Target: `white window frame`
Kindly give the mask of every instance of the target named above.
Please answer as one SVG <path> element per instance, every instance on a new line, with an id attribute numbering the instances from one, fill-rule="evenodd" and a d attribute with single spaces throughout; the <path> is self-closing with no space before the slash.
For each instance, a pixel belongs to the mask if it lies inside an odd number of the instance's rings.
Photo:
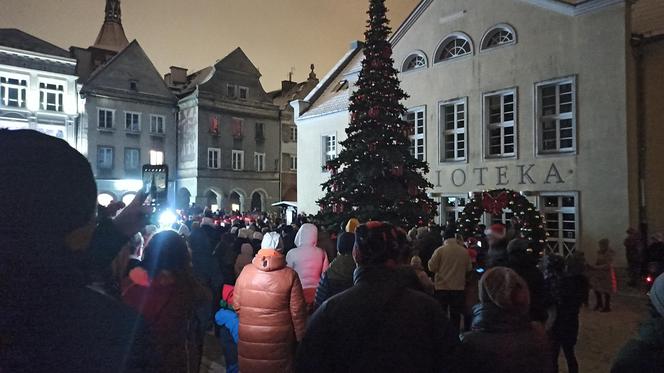
<path id="1" fill-rule="evenodd" d="M 266 154 L 264 153 L 255 152 L 254 155 L 254 167 L 255 171 L 260 172 L 264 172 L 266 168 L 265 165 Z"/>
<path id="2" fill-rule="evenodd" d="M 489 28 L 484 34 L 481 40 L 480 45 L 480 51 L 484 51 L 491 50 L 507 46 L 513 45 L 517 43 L 517 34 L 515 30 L 511 25 L 504 23 L 500 23 Z M 501 32 L 508 32 L 512 34 L 512 40 L 508 42 L 503 42 L 493 46 L 489 46 L 488 44 L 491 39 L 495 34 Z"/>
<path id="3" fill-rule="evenodd" d="M 337 158 L 338 154 L 337 153 L 338 144 L 337 133 L 328 133 L 321 136 L 322 156 L 322 165 L 325 166 L 327 162 Z M 332 141 L 329 139 L 333 139 Z"/>
<path id="4" fill-rule="evenodd" d="M 424 52 L 418 50 L 410 54 L 403 60 L 401 72 L 403 73 L 423 69 L 428 67 L 428 58 Z M 412 61 L 419 58 L 423 60 L 423 65 L 416 65 L 410 69 L 408 66 Z"/>
<path id="5" fill-rule="evenodd" d="M 577 98 L 577 81 L 575 76 L 559 78 L 536 83 L 534 91 L 535 97 L 534 101 L 535 107 L 535 130 L 536 138 L 534 143 L 536 147 L 535 151 L 537 155 L 545 155 L 576 154 L 577 148 L 577 123 L 576 118 Z M 542 91 L 544 87 L 555 85 L 556 89 L 555 104 L 557 113 L 545 116 L 542 114 L 543 110 L 542 106 Z M 556 149 L 548 150 L 544 150 L 544 135 L 543 124 L 545 120 L 554 121 L 556 134 Z M 560 113 L 560 86 L 566 84 L 571 84 L 571 91 L 572 99 L 570 112 Z M 563 120 L 571 120 L 572 142 L 572 147 L 561 148 L 561 127 L 560 122 Z"/>
<path id="6" fill-rule="evenodd" d="M 455 32 L 446 36 L 438 45 L 435 50 L 434 59 L 434 63 L 441 63 L 443 62 L 457 60 L 461 58 L 470 56 L 474 55 L 474 46 L 471 38 L 466 34 L 462 32 Z M 445 47 L 455 40 L 462 40 L 466 42 L 469 48 L 468 52 L 462 54 L 458 54 L 447 58 L 439 58 L 439 56 L 442 52 Z"/>
<path id="7" fill-rule="evenodd" d="M 417 159 L 423 161 L 427 161 L 426 152 L 427 147 L 426 144 L 426 106 L 420 106 L 408 110 L 404 118 L 405 121 L 410 122 L 409 116 L 413 114 L 412 125 L 412 131 L 409 137 L 411 145 L 410 146 L 410 153 Z M 422 149 L 420 153 L 418 150 L 419 146 L 417 142 L 421 140 L 422 144 Z M 422 132 L 418 133 L 418 128 L 421 128 Z"/>
<path id="8" fill-rule="evenodd" d="M 249 90 L 247 87 L 243 86 L 238 86 L 237 91 L 237 97 L 241 100 L 247 100 L 248 98 Z M 242 93 L 244 90 L 244 97 L 242 97 Z"/>
<path id="9" fill-rule="evenodd" d="M 558 230 L 557 228 L 558 237 L 547 236 L 547 242 L 554 242 L 558 243 L 559 250 L 558 254 L 564 255 L 565 257 L 572 253 L 564 245 L 571 242 L 574 242 L 574 250 L 579 250 L 580 246 L 580 201 L 578 192 L 541 192 L 538 196 L 538 202 L 539 210 L 544 217 L 544 227 L 549 231 L 546 219 L 547 214 L 558 214 Z M 564 233 L 571 230 L 564 229 L 564 223 L 563 214 L 573 214 L 575 227 L 574 232 L 574 239 L 564 237 Z M 559 203 L 557 207 L 546 207 L 543 200 L 548 197 L 558 197 Z M 566 207 L 562 205 L 562 199 L 566 197 L 570 197 L 574 198 L 574 207 Z"/>
<path id="10" fill-rule="evenodd" d="M 244 170 L 244 151 L 242 150 L 232 150 L 232 169 L 235 171 L 240 171 Z"/>
<path id="11" fill-rule="evenodd" d="M 114 167 L 114 148 L 111 146 L 97 146 L 97 170 L 112 170 Z M 104 161 L 103 164 L 100 156 L 102 148 L 104 150 L 103 159 Z M 110 155 L 110 161 L 108 166 L 105 166 L 107 162 L 109 153 Z"/>
<path id="12" fill-rule="evenodd" d="M 97 113 L 97 125 L 98 129 L 106 130 L 110 130 L 115 128 L 115 110 L 113 109 L 102 108 L 98 108 Z M 111 120 L 110 127 L 106 122 L 107 116 L 106 118 L 106 113 L 110 113 L 109 112 L 111 113 Z M 101 120 L 100 122 L 101 114 L 103 111 L 104 113 L 104 127 L 101 126 Z"/>
<path id="13" fill-rule="evenodd" d="M 458 162 L 462 162 L 467 160 L 468 150 L 469 145 L 467 132 L 468 126 L 468 101 L 466 97 L 440 102 L 438 106 L 439 108 L 439 122 L 438 126 L 439 146 L 439 163 Z M 445 126 L 445 113 L 444 108 L 448 106 L 454 106 L 454 119 L 455 125 L 454 129 L 448 130 Z M 445 137 L 448 135 L 454 135 L 455 139 L 454 144 L 454 157 L 448 158 L 446 155 L 446 146 Z M 460 121 L 458 117 L 459 112 L 456 107 L 459 105 L 463 105 L 464 123 L 463 129 L 458 128 L 458 122 Z M 464 139 L 464 153 L 462 157 L 458 156 L 460 140 L 458 138 L 461 133 Z"/>
<path id="14" fill-rule="evenodd" d="M 294 125 L 290 127 L 290 138 L 291 142 L 297 142 L 297 127 L 298 126 Z"/>
<path id="15" fill-rule="evenodd" d="M 483 94 L 483 120 L 484 152 L 485 158 L 493 159 L 500 158 L 513 158 L 517 156 L 518 152 L 518 132 L 517 128 L 518 116 L 518 97 L 516 87 L 503 90 L 490 92 Z M 490 109 L 489 100 L 495 96 L 500 96 L 500 122 L 496 123 L 490 123 Z M 500 140 L 500 153 L 491 154 L 491 139 L 490 132 L 495 129 L 501 131 Z M 512 94 L 512 113 L 513 117 L 511 121 L 505 121 L 505 97 Z M 506 152 L 505 131 L 506 128 L 512 128 L 513 146 L 512 152 Z"/>
<path id="16" fill-rule="evenodd" d="M 135 133 L 137 133 L 141 132 L 141 113 L 138 112 L 126 111 L 124 113 L 124 127 L 125 131 Z M 128 128 L 127 116 L 129 115 L 132 117 L 131 128 Z M 133 120 L 135 116 L 137 119 L 137 128 L 134 128 L 134 122 Z"/>
<path id="17" fill-rule="evenodd" d="M 160 150 L 156 150 L 152 149 L 149 153 L 150 161 L 150 165 L 163 165 L 165 161 L 165 159 L 164 152 Z"/>
<path id="18" fill-rule="evenodd" d="M 439 212 L 440 224 L 444 225 L 448 219 L 448 215 L 453 212 L 455 221 L 458 221 L 460 216 L 464 209 L 466 205 L 470 202 L 471 198 L 468 194 L 445 194 L 440 197 Z M 450 206 L 447 202 L 453 198 L 457 200 L 462 199 L 465 201 L 462 207 L 458 203 L 454 206 Z"/>
<path id="19" fill-rule="evenodd" d="M 26 108 L 28 99 L 28 90 L 31 84 L 29 75 L 16 74 L 5 72 L 0 72 L 0 78 L 3 78 L 8 81 L 4 83 L 0 82 L 0 97 L 3 97 L 0 101 L 0 106 L 16 108 Z M 9 105 L 9 89 L 17 89 L 17 106 Z M 14 79 L 19 81 L 19 84 L 13 84 L 8 82 L 9 79 Z M 20 84 L 21 81 L 25 81 L 25 85 Z"/>
<path id="20" fill-rule="evenodd" d="M 165 116 L 161 115 L 151 114 L 150 117 L 150 133 L 155 134 L 163 135 L 165 132 Z"/>
<path id="21" fill-rule="evenodd" d="M 208 148 L 208 152 L 207 165 L 208 169 L 220 169 L 221 167 L 221 149 L 219 148 Z"/>
<path id="22" fill-rule="evenodd" d="M 125 171 L 136 171 L 140 170 L 141 167 L 140 162 L 140 148 L 126 147 L 124 149 L 124 165 Z M 127 156 L 130 151 L 134 152 L 134 154 L 137 154 L 137 158 L 135 164 L 137 166 L 132 168 L 128 167 L 128 160 Z"/>
<path id="23" fill-rule="evenodd" d="M 236 99 L 238 96 L 238 89 L 237 85 L 233 84 L 227 84 L 227 88 L 226 95 L 231 98 Z M 233 91 L 233 95 L 229 94 L 231 87 Z"/>
<path id="24" fill-rule="evenodd" d="M 43 78 L 39 78 L 40 109 L 44 111 L 59 112 L 64 112 L 64 98 L 66 93 L 67 87 L 67 82 L 60 80 Z M 49 109 L 48 98 L 49 93 L 55 95 L 55 109 Z M 54 89 L 48 88 L 48 85 L 55 85 L 56 87 L 60 87 L 63 89 Z M 43 89 L 41 86 L 43 83 L 45 86 Z"/>
<path id="25" fill-rule="evenodd" d="M 290 171 L 297 171 L 297 155 L 293 154 L 290 154 Z"/>

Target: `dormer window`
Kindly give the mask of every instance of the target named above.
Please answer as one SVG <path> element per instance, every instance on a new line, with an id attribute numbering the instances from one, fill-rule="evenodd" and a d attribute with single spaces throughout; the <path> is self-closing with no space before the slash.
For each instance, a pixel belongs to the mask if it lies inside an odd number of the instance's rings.
<path id="1" fill-rule="evenodd" d="M 427 66 L 427 60 L 425 55 L 421 52 L 416 52 L 407 57 L 402 67 L 402 72 L 405 72 L 422 68 Z"/>
<path id="2" fill-rule="evenodd" d="M 453 33 L 445 38 L 438 48 L 436 54 L 435 62 L 439 62 L 453 59 L 472 54 L 473 50 L 471 39 L 465 33 Z"/>
<path id="3" fill-rule="evenodd" d="M 516 42 L 516 33 L 514 29 L 510 26 L 506 24 L 502 24 L 493 27 L 488 31 L 485 34 L 482 40 L 481 49 L 484 50 L 506 45 L 515 44 Z"/>

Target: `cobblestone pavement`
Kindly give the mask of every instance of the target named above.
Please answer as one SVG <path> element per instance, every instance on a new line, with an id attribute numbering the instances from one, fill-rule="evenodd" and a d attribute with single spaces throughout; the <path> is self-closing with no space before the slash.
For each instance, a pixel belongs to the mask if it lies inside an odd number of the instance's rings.
<path id="1" fill-rule="evenodd" d="M 581 373 L 605 373 L 609 372 L 613 360 L 619 350 L 625 342 L 636 334 L 639 323 L 647 317 L 647 297 L 636 291 L 623 291 L 612 298 L 612 312 L 608 313 L 593 312 L 594 297 L 591 293 L 591 307 L 582 309 L 580 317 L 580 334 L 576 350 Z M 218 344 L 213 335 L 207 335 L 204 354 L 200 373 L 221 373 L 225 372 L 222 354 Z M 560 372 L 568 373 L 561 353 L 560 362 Z"/>

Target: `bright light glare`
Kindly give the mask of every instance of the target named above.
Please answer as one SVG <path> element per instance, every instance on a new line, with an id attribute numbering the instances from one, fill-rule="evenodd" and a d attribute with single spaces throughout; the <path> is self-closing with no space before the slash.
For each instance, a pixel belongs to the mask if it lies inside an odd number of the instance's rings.
<path id="1" fill-rule="evenodd" d="M 161 228 L 162 227 L 169 227 L 174 224 L 177 220 L 177 216 L 171 211 L 170 210 L 166 210 L 160 214 L 158 221 Z"/>

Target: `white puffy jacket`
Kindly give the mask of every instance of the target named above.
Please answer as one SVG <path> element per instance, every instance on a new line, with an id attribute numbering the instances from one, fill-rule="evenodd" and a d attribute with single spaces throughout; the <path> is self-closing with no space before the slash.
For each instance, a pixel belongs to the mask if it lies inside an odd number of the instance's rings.
<path id="1" fill-rule="evenodd" d="M 300 228 L 294 240 L 296 247 L 288 252 L 286 258 L 287 265 L 293 269 L 298 273 L 303 289 L 317 288 L 320 279 L 323 272 L 327 270 L 329 264 L 327 256 L 324 250 L 316 246 L 318 238 L 318 230 L 315 225 L 307 223 Z"/>

